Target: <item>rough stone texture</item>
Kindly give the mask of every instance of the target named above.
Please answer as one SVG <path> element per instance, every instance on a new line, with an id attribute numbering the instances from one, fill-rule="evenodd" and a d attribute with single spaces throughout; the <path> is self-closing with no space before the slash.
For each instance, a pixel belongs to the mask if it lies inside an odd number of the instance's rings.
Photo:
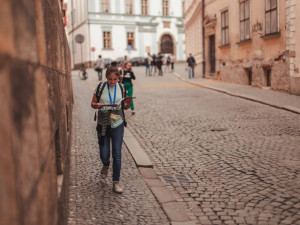
<path id="1" fill-rule="evenodd" d="M 288 91 L 286 92 L 290 91 L 290 81 L 289 83 L 290 77 L 288 73 L 288 64 L 281 60 L 279 61 L 274 63 L 272 67 L 271 78 L 271 88 L 275 90 Z"/>
<path id="2" fill-rule="evenodd" d="M 43 1 L 5 0 L 0 2 L 0 98 L 1 102 L 0 113 L 1 117 L 0 124 L 0 144 L 1 148 L 0 161 L 0 224 L 64 224 L 66 220 L 66 212 L 68 196 L 68 181 L 70 134 L 72 103 L 72 86 L 70 76 L 70 56 L 59 7 L 58 1 L 43 0 Z M 58 193 L 57 182 L 57 171 L 59 167 L 64 176 L 61 192 Z"/>

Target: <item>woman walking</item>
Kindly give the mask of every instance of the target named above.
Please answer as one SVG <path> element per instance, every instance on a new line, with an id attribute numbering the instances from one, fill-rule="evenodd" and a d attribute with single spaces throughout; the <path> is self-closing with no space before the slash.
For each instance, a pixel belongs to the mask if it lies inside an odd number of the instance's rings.
<path id="1" fill-rule="evenodd" d="M 126 102 L 128 101 L 121 102 L 122 98 L 126 97 L 126 90 L 124 86 L 118 82 L 120 75 L 117 65 L 113 66 L 109 66 L 106 71 L 106 76 L 107 82 L 100 82 L 96 89 L 91 104 L 91 108 L 98 109 L 97 128 L 98 140 L 100 151 L 100 158 L 103 164 L 101 172 L 101 176 L 104 180 L 107 176 L 110 163 L 110 139 L 112 144 L 113 171 L 112 175 L 113 181 L 113 191 L 117 193 L 121 194 L 123 190 L 119 184 L 121 167 L 121 154 L 124 131 L 124 127 L 126 124 L 124 113 L 124 109 L 128 109 L 131 102 Z M 115 106 L 120 103 L 117 107 L 112 107 L 111 105 Z"/>
<path id="2" fill-rule="evenodd" d="M 121 80 L 122 84 L 124 84 L 128 92 L 128 96 L 131 97 L 132 97 L 133 93 L 133 87 L 132 80 L 134 80 L 136 79 L 132 69 L 132 66 L 130 62 L 125 62 L 123 69 L 121 71 Z M 133 100 L 131 103 L 131 114 L 133 115 L 135 114 Z"/>

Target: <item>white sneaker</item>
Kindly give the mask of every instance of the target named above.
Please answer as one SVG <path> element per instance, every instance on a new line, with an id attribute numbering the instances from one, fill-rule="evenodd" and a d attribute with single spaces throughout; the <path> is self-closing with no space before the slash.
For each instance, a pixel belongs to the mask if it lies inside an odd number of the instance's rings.
<path id="1" fill-rule="evenodd" d="M 107 177 L 109 166 L 103 166 L 101 170 L 101 177 L 104 179 Z"/>
<path id="2" fill-rule="evenodd" d="M 113 191 L 116 193 L 120 194 L 124 191 L 123 190 L 120 186 L 119 182 L 113 182 Z"/>

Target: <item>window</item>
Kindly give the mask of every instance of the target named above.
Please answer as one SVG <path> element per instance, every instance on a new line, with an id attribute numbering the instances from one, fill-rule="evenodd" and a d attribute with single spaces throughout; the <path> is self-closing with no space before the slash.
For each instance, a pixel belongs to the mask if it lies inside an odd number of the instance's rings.
<path id="1" fill-rule="evenodd" d="M 142 8 L 142 15 L 148 15 L 148 0 L 142 0 L 142 4 L 141 2 Z"/>
<path id="2" fill-rule="evenodd" d="M 277 11 L 277 0 L 265 0 L 265 34 L 270 34 L 278 32 L 278 28 Z"/>
<path id="3" fill-rule="evenodd" d="M 130 46 L 130 49 L 134 49 L 134 32 L 127 32 L 127 47 Z"/>
<path id="4" fill-rule="evenodd" d="M 126 0 L 126 13 L 129 14 L 133 14 L 133 0 Z"/>
<path id="5" fill-rule="evenodd" d="M 163 0 L 162 3 L 163 3 L 162 8 L 163 12 L 163 16 L 168 16 L 168 0 Z"/>
<path id="6" fill-rule="evenodd" d="M 104 13 L 109 13 L 109 0 L 103 0 L 101 1 L 102 11 Z"/>
<path id="7" fill-rule="evenodd" d="M 227 10 L 221 13 L 221 43 L 222 41 L 221 45 L 225 45 L 229 44 L 229 23 L 228 10 Z"/>
<path id="8" fill-rule="evenodd" d="M 241 41 L 250 39 L 250 17 L 249 10 L 249 0 L 245 0 L 241 2 L 240 3 L 240 39 Z"/>
<path id="9" fill-rule="evenodd" d="M 103 48 L 106 49 L 111 49 L 111 32 L 103 32 Z"/>

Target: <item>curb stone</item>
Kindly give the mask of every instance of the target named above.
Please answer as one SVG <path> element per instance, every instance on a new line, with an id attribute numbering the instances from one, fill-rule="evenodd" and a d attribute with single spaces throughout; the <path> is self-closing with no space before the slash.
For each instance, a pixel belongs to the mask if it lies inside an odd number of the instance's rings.
<path id="1" fill-rule="evenodd" d="M 266 105 L 283 110 L 298 114 L 300 114 L 300 109 L 296 107 L 290 106 L 283 106 L 269 102 L 256 98 L 251 96 L 233 93 L 226 90 L 209 86 L 204 84 L 200 84 L 195 82 L 184 79 L 177 73 L 175 72 L 173 72 L 173 76 L 174 75 L 179 79 L 185 82 L 198 86 L 216 91 L 233 96 L 241 98 L 252 101 Z"/>
<path id="2" fill-rule="evenodd" d="M 172 191 L 168 189 L 164 183 L 160 180 L 156 174 L 153 169 L 153 165 L 149 158 L 130 131 L 127 128 L 124 134 L 124 142 L 129 151 L 133 158 L 144 180 L 155 197 L 161 206 L 162 209 L 166 214 L 172 224 L 177 225 L 194 225 L 194 223 L 189 219 L 188 214 L 182 202 L 177 202 L 176 198 Z M 180 223 L 184 221 L 186 223 Z"/>

